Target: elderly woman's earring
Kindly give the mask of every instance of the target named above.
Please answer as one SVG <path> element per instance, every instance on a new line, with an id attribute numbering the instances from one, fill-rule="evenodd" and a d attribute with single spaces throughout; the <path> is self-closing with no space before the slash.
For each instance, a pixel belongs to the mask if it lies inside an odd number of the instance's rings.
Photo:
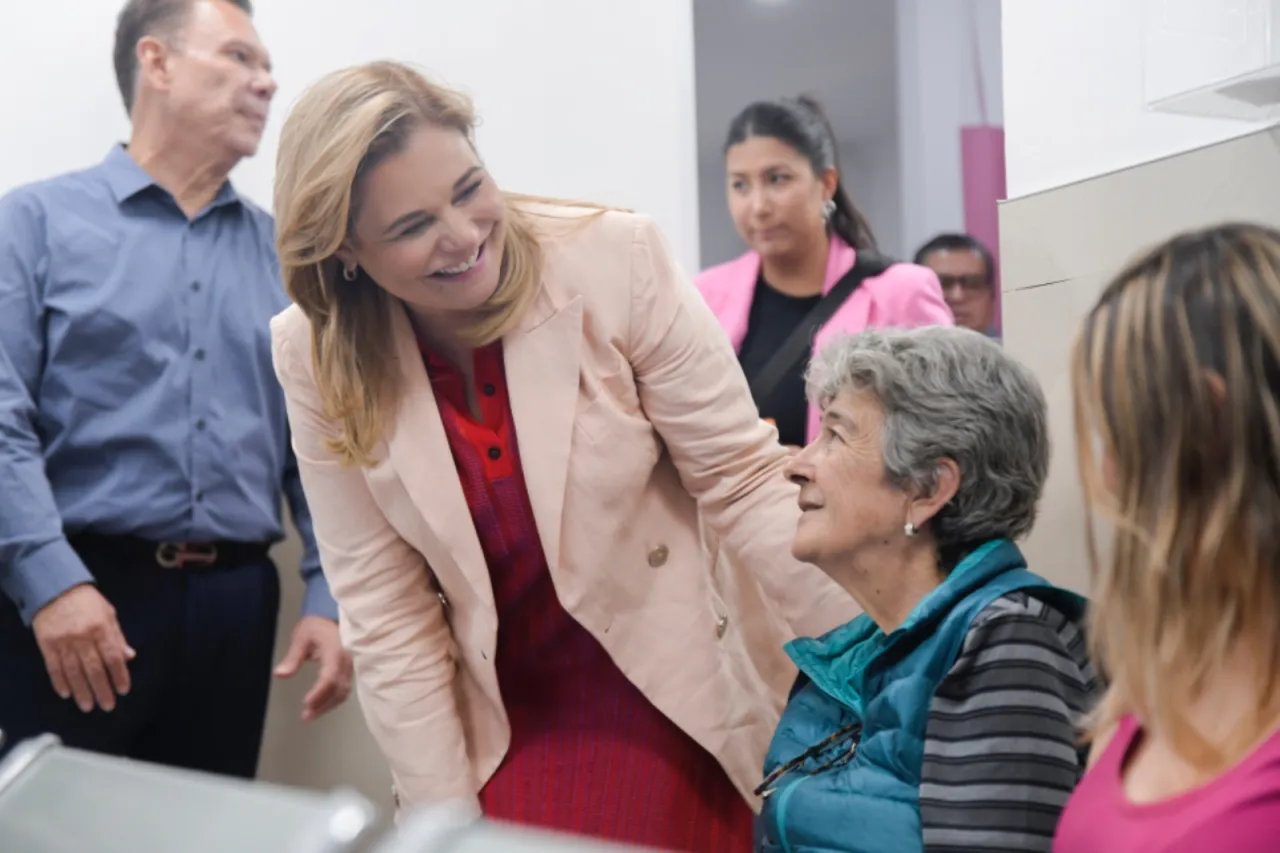
<path id="1" fill-rule="evenodd" d="M 904 526 L 904 532 L 907 538 L 914 538 L 917 532 L 917 529 L 913 522 L 907 521 Z"/>
<path id="2" fill-rule="evenodd" d="M 342 274 L 344 279 L 348 282 L 353 282 L 356 280 L 358 272 L 358 267 L 352 267 L 348 268 L 344 267 Z"/>
<path id="3" fill-rule="evenodd" d="M 834 200 L 828 199 L 823 203 L 822 210 L 822 216 L 825 221 L 830 221 L 836 210 L 836 205 Z"/>

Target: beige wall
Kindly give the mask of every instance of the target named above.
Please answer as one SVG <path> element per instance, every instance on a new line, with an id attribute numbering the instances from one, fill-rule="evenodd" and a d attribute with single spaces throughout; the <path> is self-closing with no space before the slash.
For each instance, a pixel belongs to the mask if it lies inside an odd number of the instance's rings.
<path id="1" fill-rule="evenodd" d="M 1000 210 L 1005 345 L 1038 374 L 1048 396 L 1054 454 L 1040 517 L 1024 548 L 1032 569 L 1078 590 L 1087 591 L 1088 581 L 1083 535 L 1083 508 L 1077 478 L 1068 369 L 1069 351 L 1080 321 L 1108 279 L 1132 254 L 1179 231 L 1229 220 L 1249 220 L 1280 226 L 1280 130 L 1266 131 L 1004 203 Z"/>
<path id="2" fill-rule="evenodd" d="M 364 723 L 354 690 L 345 704 L 319 720 L 304 725 L 300 720 L 301 700 L 315 679 L 315 666 L 310 663 L 290 681 L 276 681 L 271 696 L 259 770 L 259 779 L 310 788 L 329 789 L 340 786 L 352 786 L 381 807 L 392 808 L 389 771 Z M 298 570 L 301 548 L 297 533 L 290 527 L 288 539 L 276 548 L 273 555 L 280 570 L 282 595 L 280 626 L 277 639 L 277 661 L 283 656 L 301 606 L 303 586 Z"/>

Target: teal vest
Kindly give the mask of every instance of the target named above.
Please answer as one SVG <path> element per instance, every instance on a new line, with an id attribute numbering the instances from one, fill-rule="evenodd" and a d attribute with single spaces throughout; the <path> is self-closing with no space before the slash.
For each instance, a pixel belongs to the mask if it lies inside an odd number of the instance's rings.
<path id="1" fill-rule="evenodd" d="M 777 780 L 765 799 L 757 834 L 757 851 L 869 853 L 911 853 L 922 850 L 922 833 L 918 802 L 925 733 L 932 696 L 957 658 L 974 618 L 997 599 L 1014 591 L 1025 591 L 1075 620 L 1083 616 L 1084 600 L 1028 572 L 1018 547 L 1005 540 L 992 540 L 974 551 L 915 607 L 901 626 L 886 636 L 865 614 L 818 639 L 797 639 L 786 647 L 801 673 L 768 751 L 764 768 L 766 775 L 852 723 L 861 721 L 862 729 L 856 752 L 849 758 L 850 740 L 844 739 Z"/>

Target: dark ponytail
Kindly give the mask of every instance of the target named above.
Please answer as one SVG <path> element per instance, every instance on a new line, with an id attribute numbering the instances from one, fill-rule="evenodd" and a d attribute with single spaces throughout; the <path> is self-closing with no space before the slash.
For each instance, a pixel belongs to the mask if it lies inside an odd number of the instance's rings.
<path id="1" fill-rule="evenodd" d="M 877 247 L 875 238 L 868 222 L 852 202 L 840 178 L 838 155 L 833 130 L 823 110 L 816 100 L 807 95 L 775 101 L 761 101 L 750 104 L 735 117 L 730 126 L 724 150 L 753 137 L 765 137 L 779 140 L 804 156 L 809 162 L 816 176 L 820 176 L 828 169 L 835 168 L 838 179 L 833 200 L 835 207 L 829 221 L 832 232 L 856 249 L 874 251 Z"/>

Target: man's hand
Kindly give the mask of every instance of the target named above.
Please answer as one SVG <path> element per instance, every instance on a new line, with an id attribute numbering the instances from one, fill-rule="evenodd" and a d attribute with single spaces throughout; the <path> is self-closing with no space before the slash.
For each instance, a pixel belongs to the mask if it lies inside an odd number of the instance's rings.
<path id="1" fill-rule="evenodd" d="M 130 679 L 127 663 L 137 655 L 125 640 L 113 607 L 92 584 L 83 584 L 69 589 L 37 612 L 32 622 L 32 629 L 43 656 L 54 690 L 64 699 L 73 697 L 81 710 L 88 714 L 96 705 L 106 711 L 113 711 L 117 694 L 123 696 L 130 691 Z"/>
<path id="2" fill-rule="evenodd" d="M 294 629 L 288 651 L 275 670 L 276 677 L 289 678 L 297 673 L 304 661 L 314 660 L 319 662 L 319 671 L 316 682 L 303 700 L 302 721 L 308 722 L 321 716 L 344 702 L 350 691 L 353 669 L 352 659 L 341 646 L 337 622 L 316 615 L 301 618 Z"/>

